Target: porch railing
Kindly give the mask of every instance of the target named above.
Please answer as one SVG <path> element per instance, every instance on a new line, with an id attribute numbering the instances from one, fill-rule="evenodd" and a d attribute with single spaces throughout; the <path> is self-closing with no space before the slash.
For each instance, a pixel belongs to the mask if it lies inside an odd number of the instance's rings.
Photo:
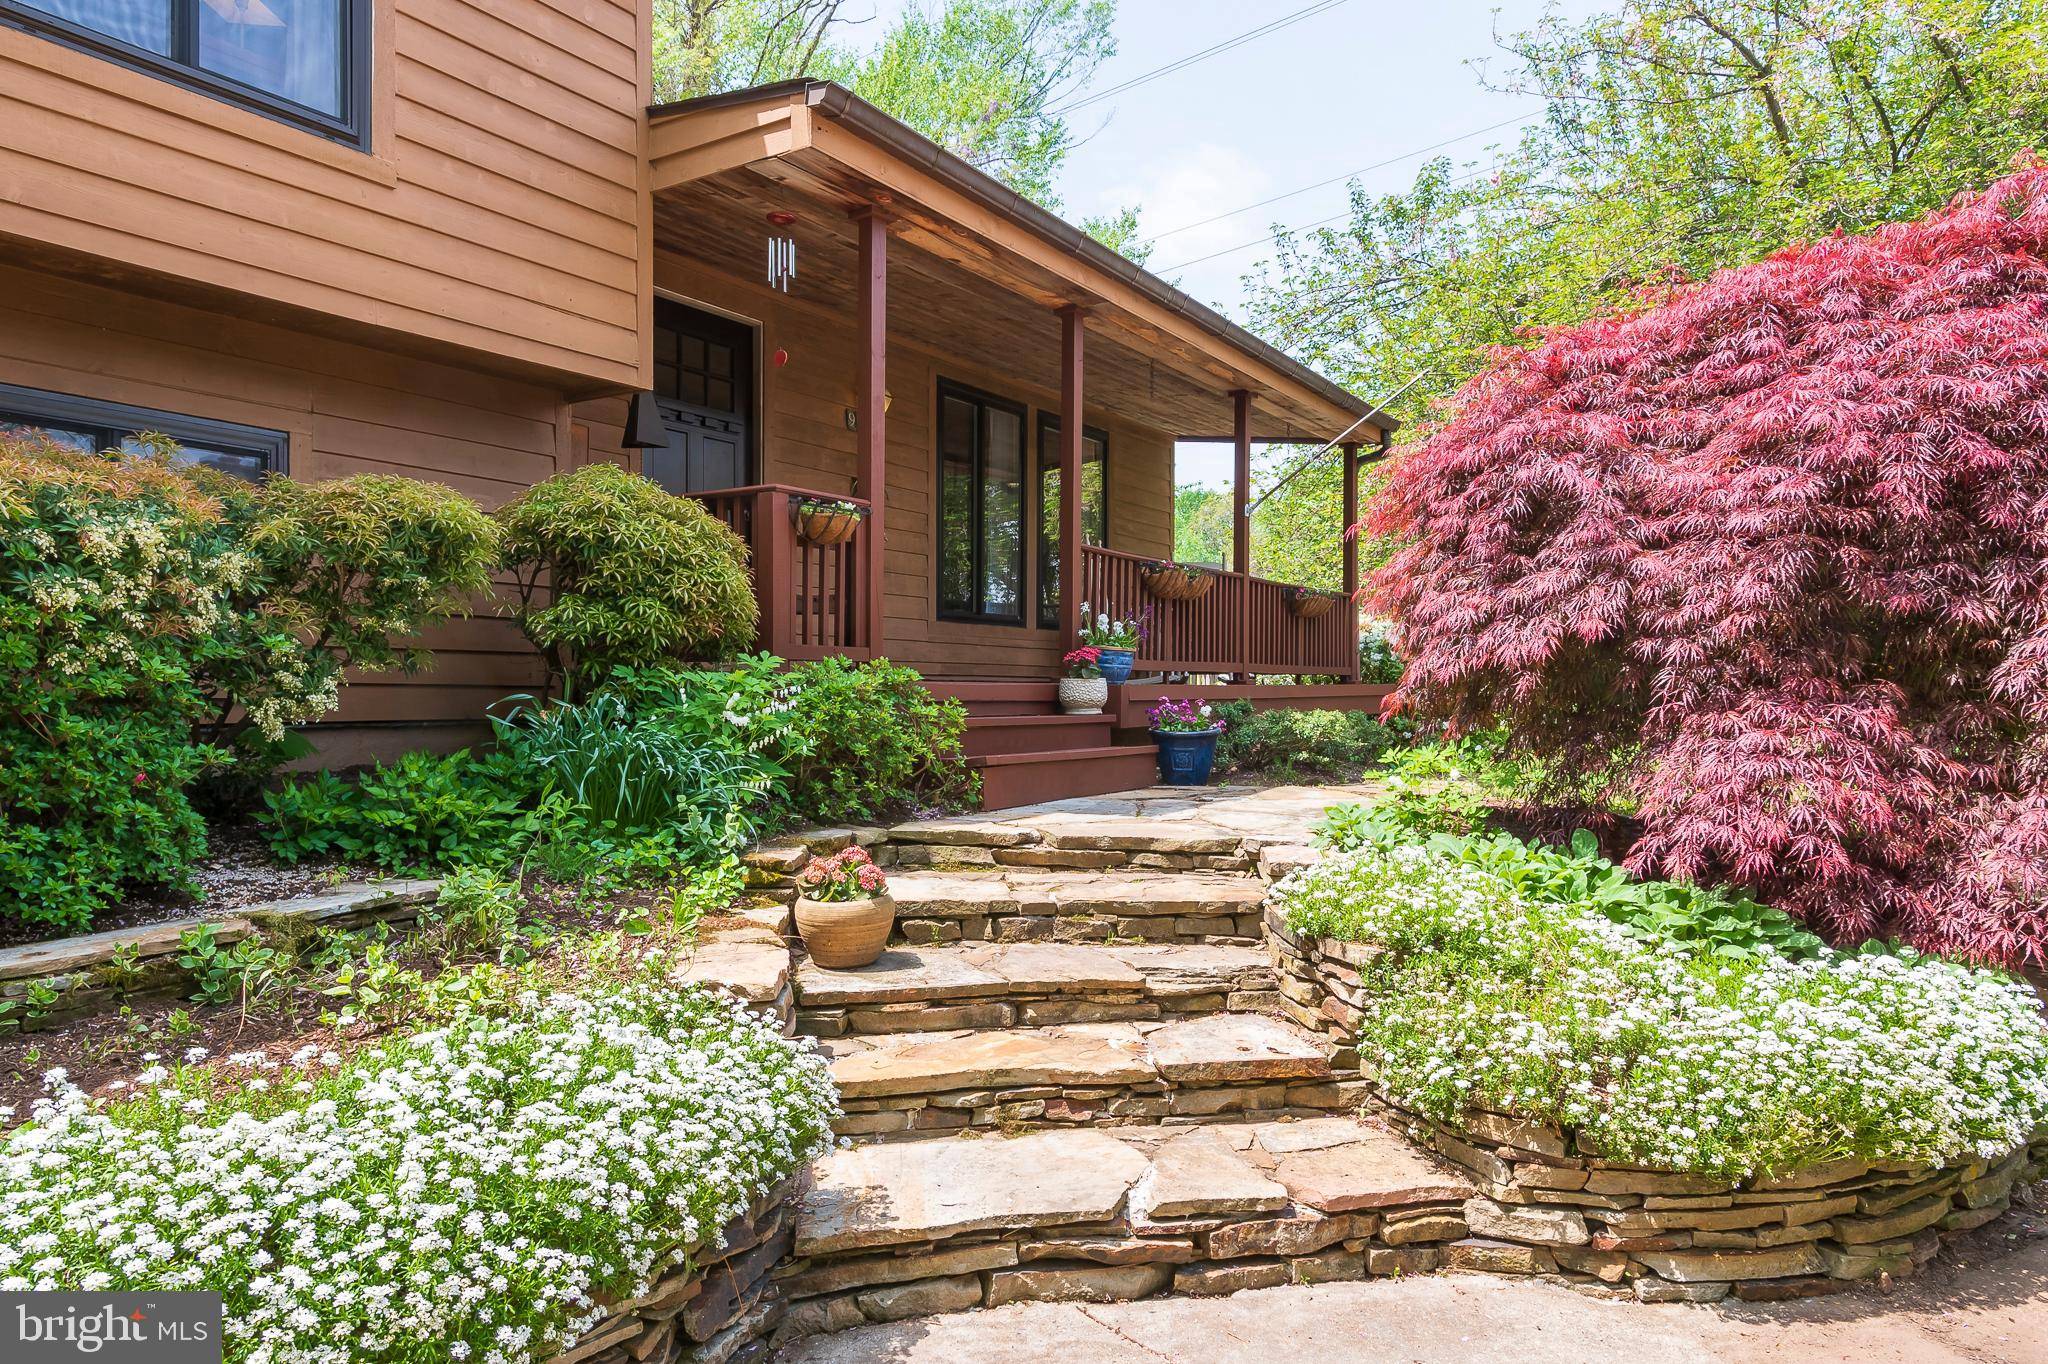
<path id="1" fill-rule="evenodd" d="M 1290 585 L 1240 573 L 1205 570 L 1215 580 L 1204 594 L 1188 601 L 1154 598 L 1144 586 L 1144 576 L 1159 560 L 1093 546 L 1082 546 L 1081 596 L 1092 608 L 1127 616 L 1149 609 L 1149 632 L 1136 660 L 1139 671 L 1261 675 L 1326 675 L 1354 679 L 1358 676 L 1358 627 L 1355 609 L 1342 600 L 1320 617 L 1302 618 L 1289 605 Z"/>
<path id="2" fill-rule="evenodd" d="M 806 544 L 797 534 L 793 506 L 806 499 L 853 503 L 866 511 L 868 503 L 861 499 L 771 484 L 692 494 L 712 514 L 733 528 L 750 547 L 760 617 L 759 646 L 786 659 L 805 660 L 841 655 L 858 660 L 874 657 L 878 605 L 864 601 L 866 555 L 878 551 L 872 518 L 862 520 L 850 540 L 834 545 Z"/>

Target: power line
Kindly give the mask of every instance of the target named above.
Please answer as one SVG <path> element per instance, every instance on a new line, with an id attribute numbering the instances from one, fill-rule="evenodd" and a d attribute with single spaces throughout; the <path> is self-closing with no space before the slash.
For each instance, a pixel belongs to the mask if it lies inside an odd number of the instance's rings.
<path id="1" fill-rule="evenodd" d="M 1306 19 L 1346 4 L 1350 0 L 1318 0 L 1318 2 L 1178 60 L 1144 73 L 1101 91 L 1091 94 L 1048 111 L 1055 116 L 1070 113 L 1181 70 Z"/>
<path id="2" fill-rule="evenodd" d="M 1142 245 L 1155 244 L 1165 238 L 1205 226 L 1306 193 L 1351 179 L 1504 127 L 1525 123 L 1533 114 L 1526 113 L 1383 160 L 1192 223 L 1169 229 L 1144 239 Z"/>
<path id="3" fill-rule="evenodd" d="M 1148 267 L 1154 274 L 1163 275 L 1268 243 L 1290 233 L 1304 231 L 1323 226 L 1352 217 L 1351 210 L 1347 209 L 1328 217 L 1301 224 L 1284 227 L 1263 237 L 1214 252 L 1204 256 L 1162 267 Z M 1449 179 L 1445 183 L 1456 184 L 1496 170 L 1507 162 L 1502 160 Z"/>

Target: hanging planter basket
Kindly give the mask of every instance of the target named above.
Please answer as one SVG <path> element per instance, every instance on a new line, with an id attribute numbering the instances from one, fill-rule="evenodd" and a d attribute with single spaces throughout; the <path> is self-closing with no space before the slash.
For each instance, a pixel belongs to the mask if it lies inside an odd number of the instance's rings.
<path id="1" fill-rule="evenodd" d="M 823 502 L 796 502 L 791 505 L 799 540 L 809 546 L 824 547 L 842 544 L 851 539 L 868 514 L 866 509 L 852 504 Z"/>
<path id="2" fill-rule="evenodd" d="M 1314 620 L 1326 615 L 1336 606 L 1338 595 L 1306 589 L 1294 588 L 1287 592 L 1287 605 L 1292 615 L 1303 620 Z"/>
<path id="3" fill-rule="evenodd" d="M 1177 564 L 1163 564 L 1146 569 L 1143 575 L 1143 585 L 1150 595 L 1163 601 L 1192 601 L 1205 596 L 1212 586 L 1213 576 L 1198 568 Z"/>

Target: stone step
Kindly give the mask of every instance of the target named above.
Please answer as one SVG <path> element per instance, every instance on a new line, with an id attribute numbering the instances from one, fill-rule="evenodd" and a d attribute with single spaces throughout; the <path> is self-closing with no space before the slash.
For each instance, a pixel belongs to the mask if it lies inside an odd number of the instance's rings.
<path id="1" fill-rule="evenodd" d="M 778 1284 L 789 1309 L 781 1339 L 860 1324 L 1028 1300 L 1107 1301 L 1164 1293 L 1213 1294 L 1277 1284 L 1425 1272 L 1441 1263 L 1444 1246 L 1466 1235 L 1462 1206 L 1473 1190 L 1468 1180 L 1384 1129 L 1352 1117 L 1208 1127 L 1068 1131 L 845 1148 L 820 1161 L 797 1221 L 793 1259 Z"/>
<path id="2" fill-rule="evenodd" d="M 1026 1027 L 1076 1023 L 1151 1020 L 1223 1011 L 1278 1010 L 1282 1005 L 1269 955 L 1252 947 L 1194 944 L 1122 945 L 975 942 L 941 947 L 897 946 L 868 967 L 836 971 L 804 961 L 795 977 L 798 1031 L 818 1036 Z"/>
<path id="3" fill-rule="evenodd" d="M 1325 1040 L 1280 1019 L 1258 1014 L 1213 1013 L 1166 1022 L 1088 1023 L 988 1031 L 964 1030 L 840 1037 L 822 1042 L 845 1112 L 836 1128 L 840 1135 L 879 1139 L 913 1138 L 969 1129 L 1175 1123 L 1246 1114 L 1308 1113 L 1354 1107 L 1365 1097 L 1354 1075 L 1333 1069 Z"/>
<path id="4" fill-rule="evenodd" d="M 957 941 L 1109 941 L 1120 938 L 1149 941 L 1218 942 L 1257 947 L 1261 940 L 1261 909 L 1267 889 L 1249 875 L 1207 871 L 1032 869 L 1020 868 L 977 871 L 895 871 L 889 882 L 897 908 L 896 939 L 922 948 Z"/>

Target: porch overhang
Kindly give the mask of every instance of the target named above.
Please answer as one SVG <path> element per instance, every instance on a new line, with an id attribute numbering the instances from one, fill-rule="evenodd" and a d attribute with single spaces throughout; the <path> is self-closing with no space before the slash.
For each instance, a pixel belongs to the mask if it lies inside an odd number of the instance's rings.
<path id="1" fill-rule="evenodd" d="M 857 301 L 858 245 L 851 218 L 861 213 L 886 215 L 891 236 L 914 249 L 916 264 L 891 283 L 891 306 L 925 321 L 949 348 L 1057 373 L 1060 309 L 1081 309 L 1091 334 L 1089 402 L 1182 437 L 1223 439 L 1234 434 L 1236 390 L 1250 394 L 1250 438 L 1260 442 L 1382 441 L 1395 427 L 1393 419 L 834 83 L 800 80 L 651 108 L 648 165 L 659 249 L 676 250 L 742 275 L 760 268 L 768 212 L 835 219 L 801 234 L 804 287 L 850 307 Z M 1043 326 L 1016 324 L 1016 301 L 1038 305 Z M 1005 305 L 1009 316 L 995 335 L 987 324 Z"/>

